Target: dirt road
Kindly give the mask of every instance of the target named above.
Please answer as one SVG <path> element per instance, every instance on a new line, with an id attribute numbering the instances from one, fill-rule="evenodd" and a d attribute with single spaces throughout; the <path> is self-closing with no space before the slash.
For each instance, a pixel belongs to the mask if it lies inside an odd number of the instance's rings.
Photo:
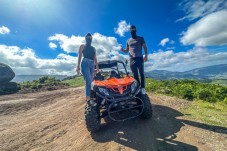
<path id="1" fill-rule="evenodd" d="M 151 120 L 142 120 L 138 118 L 122 122 L 112 122 L 106 123 L 102 121 L 101 131 L 91 135 L 86 128 L 84 120 L 84 111 L 85 103 L 83 99 L 83 88 L 72 88 L 68 89 L 26 94 L 17 94 L 0 96 L 0 151 L 12 151 L 19 150 L 24 151 L 29 150 L 34 151 L 41 150 L 46 151 L 51 150 L 56 151 L 73 150 L 101 150 L 148 150 L 161 151 L 176 150 L 182 151 L 186 150 L 191 151 L 200 150 L 208 151 L 227 150 L 227 128 L 208 125 L 186 119 L 179 109 L 188 104 L 185 101 L 170 97 L 150 95 L 153 105 L 154 115 Z"/>

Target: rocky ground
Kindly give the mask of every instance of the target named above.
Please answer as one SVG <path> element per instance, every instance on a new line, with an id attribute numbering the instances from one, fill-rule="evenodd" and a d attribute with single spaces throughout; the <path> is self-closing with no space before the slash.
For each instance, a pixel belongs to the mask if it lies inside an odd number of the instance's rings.
<path id="1" fill-rule="evenodd" d="M 0 151 L 19 150 L 23 151 L 28 150 L 41 150 L 45 151 L 50 150 L 56 151 L 73 150 L 130 150 L 143 150 L 166 151 L 171 150 L 182 151 L 186 150 L 191 151 L 197 150 L 208 151 L 223 151 L 227 150 L 227 130 L 226 128 L 209 125 L 187 119 L 179 110 L 189 103 L 187 101 L 165 96 L 148 95 L 152 99 L 154 116 L 149 120 L 142 120 L 138 118 L 122 122 L 108 122 L 102 121 L 102 126 L 100 131 L 92 135 L 87 131 L 84 120 L 84 114 L 85 102 L 83 98 L 84 93 L 82 88 L 70 88 L 65 89 L 50 91 L 22 94 L 16 94 L 0 96 Z"/>

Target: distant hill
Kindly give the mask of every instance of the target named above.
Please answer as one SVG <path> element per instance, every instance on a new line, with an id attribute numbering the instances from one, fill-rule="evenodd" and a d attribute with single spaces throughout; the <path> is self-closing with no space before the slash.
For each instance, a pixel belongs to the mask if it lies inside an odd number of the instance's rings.
<path id="1" fill-rule="evenodd" d="M 12 81 L 15 82 L 19 83 L 22 82 L 29 81 L 38 80 L 40 78 L 44 76 L 45 76 L 47 75 L 16 75 Z M 67 77 L 66 75 L 49 75 L 48 76 L 52 77 L 56 77 L 54 78 L 61 80 Z"/>
<path id="2" fill-rule="evenodd" d="M 207 66 L 209 67 L 198 68 L 184 72 L 187 74 L 200 75 L 204 75 L 208 77 L 218 76 L 223 75 L 227 75 L 227 64 L 219 64 L 221 65 Z"/>
<path id="3" fill-rule="evenodd" d="M 145 76 L 148 77 L 153 78 L 158 80 L 173 79 L 195 79 L 199 80 L 208 79 L 227 79 L 227 64 L 222 64 L 218 65 L 210 66 L 199 68 L 198 68 L 183 72 L 174 72 L 163 70 L 155 70 L 148 72 L 145 73 Z"/>
<path id="4" fill-rule="evenodd" d="M 145 76 L 148 77 L 153 78 L 157 80 L 174 79 L 189 79 L 202 80 L 207 79 L 216 80 L 225 79 L 223 80 L 227 81 L 227 64 L 221 64 L 219 65 L 210 66 L 199 68 L 198 68 L 183 72 L 173 72 L 165 70 L 154 70 L 149 72 L 145 72 Z M 20 83 L 18 82 L 31 81 L 36 80 L 45 75 L 16 75 L 12 81 L 15 82 Z M 67 78 L 72 78 L 65 75 L 50 75 L 48 76 L 54 77 L 61 80 Z"/>

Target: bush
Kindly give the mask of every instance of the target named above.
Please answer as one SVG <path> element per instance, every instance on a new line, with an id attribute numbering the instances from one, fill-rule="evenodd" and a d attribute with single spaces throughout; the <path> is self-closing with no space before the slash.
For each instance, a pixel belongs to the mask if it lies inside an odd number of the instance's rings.
<path id="1" fill-rule="evenodd" d="M 211 90 L 209 90 L 205 88 L 206 89 L 200 89 L 197 93 L 197 97 L 198 99 L 210 102 L 214 102 L 213 103 L 217 101 L 217 97 L 216 99 L 215 97 L 212 93 Z"/>
<path id="2" fill-rule="evenodd" d="M 44 77 L 39 78 L 39 83 L 45 83 L 45 81 L 46 81 L 51 78 L 47 76 L 42 76 Z"/>
<path id="3" fill-rule="evenodd" d="M 221 100 L 225 100 L 223 99 L 227 98 L 227 87 L 217 87 L 215 90 L 215 94 L 218 99 Z"/>
<path id="4" fill-rule="evenodd" d="M 194 80 L 164 80 L 160 81 L 148 78 L 146 82 L 147 82 L 146 89 L 147 87 L 147 91 L 151 91 L 153 92 L 160 93 L 172 96 L 176 96 L 182 98 L 190 100 L 192 100 L 196 98 L 200 100 L 211 102 L 224 101 L 225 98 L 227 98 L 227 87 L 213 84 L 202 83 Z"/>
<path id="5" fill-rule="evenodd" d="M 225 100 L 224 98 L 223 103 L 227 105 L 227 97 L 225 97 Z"/>
<path id="6" fill-rule="evenodd" d="M 184 99 L 193 100 L 194 98 L 192 87 L 191 85 L 185 84 L 183 85 L 181 85 L 179 91 L 180 98 L 181 97 Z"/>
<path id="7" fill-rule="evenodd" d="M 66 83 L 64 83 L 54 77 L 44 76 L 38 79 L 39 80 L 34 80 L 31 82 L 27 81 L 27 82 L 20 83 L 20 87 L 22 91 L 24 89 L 28 90 L 26 89 L 31 90 L 38 90 L 43 88 L 52 89 L 56 89 L 56 87 L 68 86 L 68 84 Z"/>

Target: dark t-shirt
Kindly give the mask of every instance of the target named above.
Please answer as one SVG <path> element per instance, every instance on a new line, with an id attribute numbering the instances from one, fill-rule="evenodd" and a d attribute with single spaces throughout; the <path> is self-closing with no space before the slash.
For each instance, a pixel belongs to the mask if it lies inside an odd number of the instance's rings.
<path id="1" fill-rule="evenodd" d="M 130 58 L 141 57 L 143 57 L 142 52 L 142 45 L 145 44 L 145 41 L 143 37 L 138 36 L 137 35 L 135 39 L 131 38 L 127 40 L 127 47 L 129 47 L 129 54 Z"/>
<path id="2" fill-rule="evenodd" d="M 82 51 L 84 58 L 85 58 L 89 59 L 94 60 L 94 55 L 95 51 L 94 53 L 94 47 L 93 46 L 89 46 L 85 45 L 83 51 Z"/>

